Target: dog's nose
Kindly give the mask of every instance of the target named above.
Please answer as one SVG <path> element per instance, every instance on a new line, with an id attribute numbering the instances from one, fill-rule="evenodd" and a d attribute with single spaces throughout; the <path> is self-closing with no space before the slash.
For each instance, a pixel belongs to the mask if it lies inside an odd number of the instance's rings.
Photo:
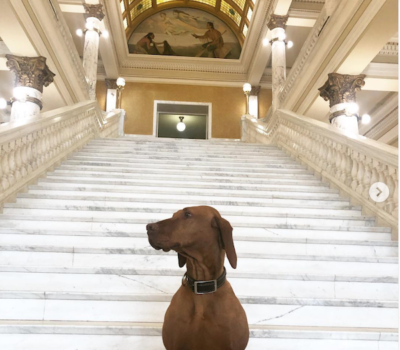
<path id="1" fill-rule="evenodd" d="M 156 231 L 156 224 L 148 224 L 146 227 L 147 231 L 152 232 Z"/>

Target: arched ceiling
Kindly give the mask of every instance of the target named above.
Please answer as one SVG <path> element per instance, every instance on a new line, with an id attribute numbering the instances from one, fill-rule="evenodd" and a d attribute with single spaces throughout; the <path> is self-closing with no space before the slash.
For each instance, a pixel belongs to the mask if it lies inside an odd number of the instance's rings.
<path id="1" fill-rule="evenodd" d="M 240 43 L 243 44 L 246 35 L 251 21 L 256 0 L 119 0 L 126 36 L 128 40 L 134 30 L 143 20 L 160 11 L 176 7 L 185 7 L 199 9 L 211 13 L 220 19 L 231 28 L 238 38 Z"/>

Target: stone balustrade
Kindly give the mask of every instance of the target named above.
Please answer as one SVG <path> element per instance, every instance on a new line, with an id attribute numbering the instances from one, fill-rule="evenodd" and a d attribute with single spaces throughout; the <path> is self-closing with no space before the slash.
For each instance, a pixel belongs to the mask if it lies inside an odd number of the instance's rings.
<path id="1" fill-rule="evenodd" d="M 256 143 L 274 144 L 286 151 L 290 156 L 300 161 L 316 174 L 340 190 L 342 194 L 351 198 L 353 203 L 362 204 L 365 214 L 376 216 L 379 225 L 391 226 L 393 230 L 393 238 L 397 240 L 398 222 L 398 149 L 359 135 L 355 135 L 341 130 L 327 124 L 284 110 L 279 110 L 266 121 L 257 120 L 248 115 L 242 117 L 242 141 Z M 369 189 L 375 182 L 383 182 L 388 186 L 390 191 L 389 198 L 380 204 L 372 200 L 369 195 Z"/>
<path id="2" fill-rule="evenodd" d="M 4 124 L 0 126 L 0 207 L 6 201 L 12 199 L 15 194 L 22 190 L 57 164 L 72 152 L 82 147 L 91 139 L 97 137 L 118 137 L 121 133 L 121 126 L 123 122 L 124 111 L 116 111 L 104 115 L 95 101 L 85 101 L 72 106 L 61 108 L 41 114 L 25 121 L 18 121 Z"/>

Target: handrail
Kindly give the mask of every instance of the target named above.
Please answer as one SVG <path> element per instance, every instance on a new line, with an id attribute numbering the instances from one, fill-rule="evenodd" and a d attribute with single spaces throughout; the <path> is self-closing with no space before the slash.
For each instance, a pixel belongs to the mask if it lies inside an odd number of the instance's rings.
<path id="1" fill-rule="evenodd" d="M 347 195 L 355 202 L 361 204 L 366 214 L 376 216 L 379 224 L 392 227 L 393 237 L 397 240 L 398 220 L 398 149 L 367 138 L 360 135 L 355 135 L 326 124 L 286 110 L 278 110 L 265 123 L 248 115 L 242 117 L 242 141 L 259 143 L 274 144 L 286 151 L 293 157 L 305 164 L 317 174 Z M 369 189 L 375 182 L 384 182 L 389 188 L 389 196 L 386 201 L 379 203 L 372 200 L 369 195 Z"/>
<path id="2" fill-rule="evenodd" d="M 81 148 L 91 139 L 95 137 L 116 137 L 120 134 L 121 120 L 125 114 L 120 109 L 104 115 L 96 101 L 84 101 L 68 107 L 64 107 L 41 114 L 25 121 L 17 121 L 0 125 L 0 206 L 12 197 L 77 149 Z"/>

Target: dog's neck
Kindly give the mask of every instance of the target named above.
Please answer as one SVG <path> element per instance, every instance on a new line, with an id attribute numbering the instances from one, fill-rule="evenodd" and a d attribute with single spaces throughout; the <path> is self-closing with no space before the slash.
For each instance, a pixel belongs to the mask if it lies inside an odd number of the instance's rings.
<path id="1" fill-rule="evenodd" d="M 203 281 L 214 280 L 218 278 L 223 272 L 224 263 L 225 257 L 225 253 L 223 250 L 213 251 L 208 249 L 208 250 L 203 252 L 197 251 L 192 254 L 187 254 L 183 253 L 187 259 L 186 263 L 187 267 L 187 274 L 195 280 Z"/>

